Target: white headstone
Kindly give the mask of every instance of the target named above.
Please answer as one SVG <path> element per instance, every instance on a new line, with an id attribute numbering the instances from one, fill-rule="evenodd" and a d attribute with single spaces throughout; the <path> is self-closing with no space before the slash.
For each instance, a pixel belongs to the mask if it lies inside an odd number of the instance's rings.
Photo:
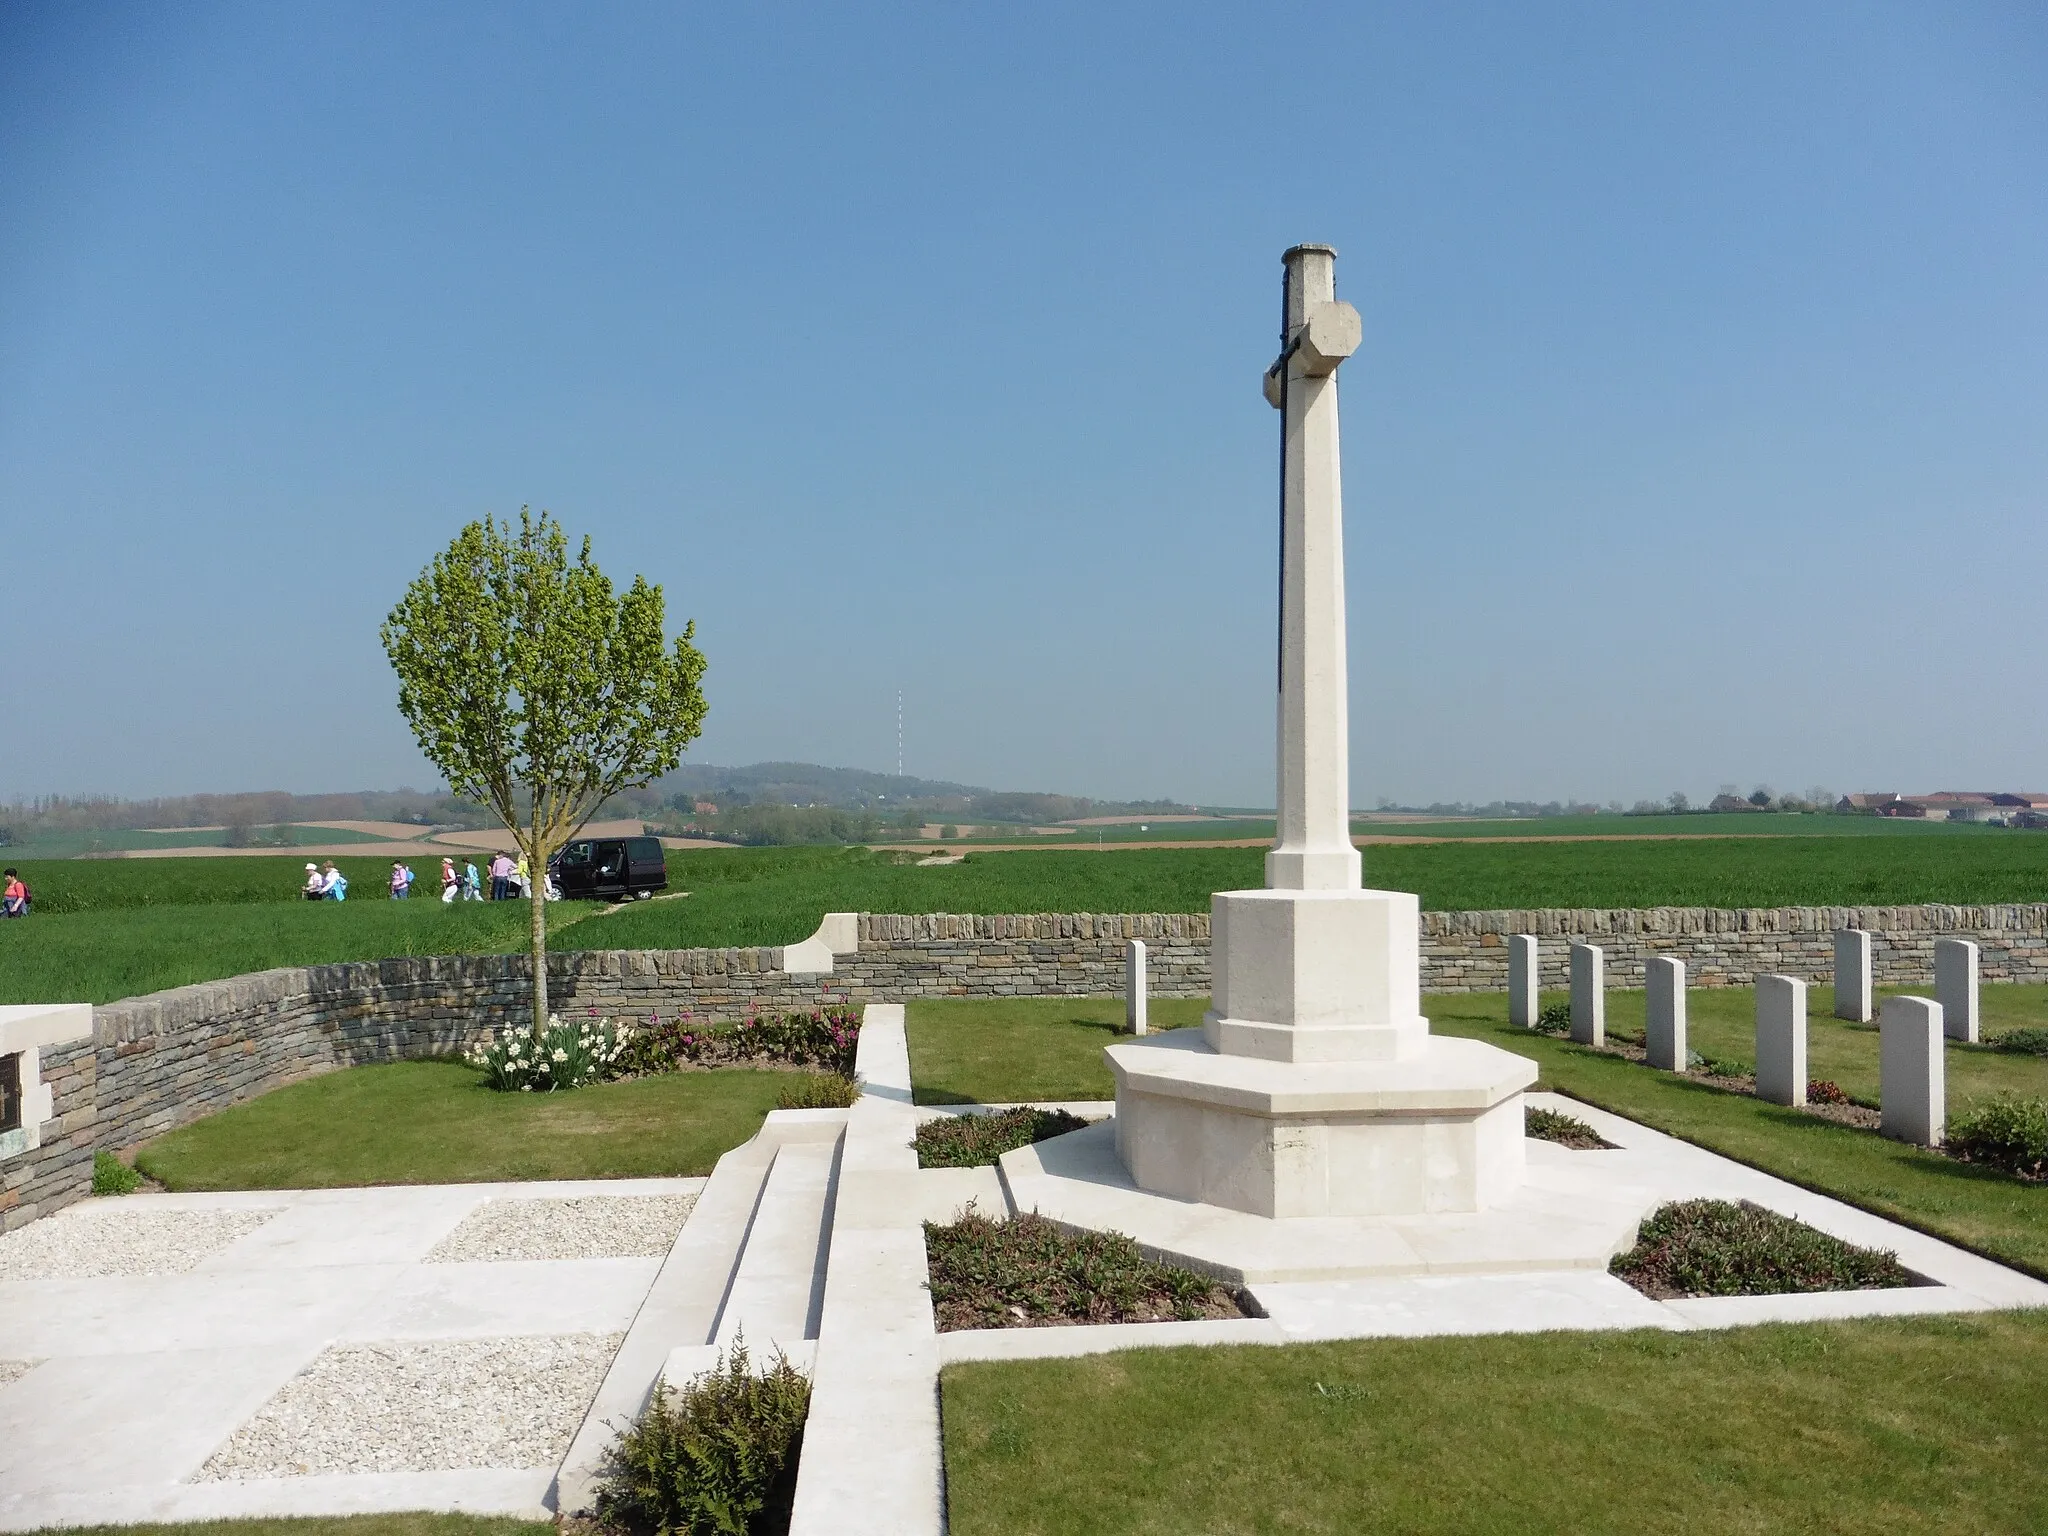
<path id="1" fill-rule="evenodd" d="M 1655 956 L 1646 961 L 1646 1043 L 1648 1064 L 1658 1070 L 1686 1072 L 1689 1052 L 1687 1033 L 1686 969 L 1683 961 L 1671 956 Z"/>
<path id="2" fill-rule="evenodd" d="M 1872 974 L 1871 957 L 1872 936 L 1867 930 L 1843 929 L 1834 934 L 1834 1017 L 1868 1024 L 1873 1018 Z"/>
<path id="3" fill-rule="evenodd" d="M 1604 951 L 1598 946 L 1577 942 L 1570 949 L 1570 983 L 1571 1039 L 1577 1043 L 1604 1046 Z"/>
<path id="4" fill-rule="evenodd" d="M 1945 938 L 1934 941 L 1935 994 L 1943 1013 L 1944 1027 L 1949 1038 L 1976 1043 L 1980 1036 L 1979 997 L 1979 948 L 1974 942 Z"/>
<path id="5" fill-rule="evenodd" d="M 1539 945 L 1535 935 L 1518 935 L 1509 936 L 1509 1023 L 1516 1027 L 1533 1027 L 1539 1015 L 1540 976 L 1539 971 Z"/>
<path id="6" fill-rule="evenodd" d="M 1884 999 L 1880 1023 L 1880 1066 L 1881 1130 L 1884 1135 L 1925 1146 L 1939 1145 L 1945 1132 L 1945 1070 L 1943 1013 L 1940 1003 L 1924 997 L 1897 996 Z"/>
<path id="7" fill-rule="evenodd" d="M 1126 1027 L 1133 1036 L 1145 1036 L 1148 1030 L 1147 961 L 1146 946 L 1142 940 L 1132 939 L 1127 944 L 1125 973 L 1126 1007 Z"/>
<path id="8" fill-rule="evenodd" d="M 1807 983 L 1802 979 L 1781 975 L 1766 975 L 1756 978 L 1755 1013 L 1756 1095 L 1765 1101 L 1800 1107 L 1806 1103 L 1807 1073 Z"/>

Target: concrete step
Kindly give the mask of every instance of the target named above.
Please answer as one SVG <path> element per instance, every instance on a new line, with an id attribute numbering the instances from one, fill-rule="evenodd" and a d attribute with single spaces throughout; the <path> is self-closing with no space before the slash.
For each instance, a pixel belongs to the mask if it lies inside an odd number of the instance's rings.
<path id="1" fill-rule="evenodd" d="M 756 1355 L 815 1338 L 823 1292 L 833 1190 L 836 1180 L 838 1146 L 830 1143 L 795 1142 L 782 1145 L 777 1151 L 750 1222 L 730 1289 L 720 1310 L 711 1342 L 723 1345 L 742 1333 Z"/>

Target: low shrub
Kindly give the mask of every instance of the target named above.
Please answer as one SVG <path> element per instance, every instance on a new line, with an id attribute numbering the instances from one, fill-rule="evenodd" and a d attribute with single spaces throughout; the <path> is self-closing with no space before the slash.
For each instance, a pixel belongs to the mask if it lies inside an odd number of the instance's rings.
<path id="1" fill-rule="evenodd" d="M 1535 1022 L 1531 1027 L 1539 1033 L 1562 1036 L 1570 1034 L 1571 1012 L 1569 1004 L 1555 1003 L 1541 1009 Z"/>
<path id="2" fill-rule="evenodd" d="M 1578 1150 L 1611 1149 L 1617 1145 L 1606 1140 L 1588 1124 L 1572 1116 L 1534 1106 L 1525 1106 L 1525 1136 L 1545 1140 Z"/>
<path id="3" fill-rule="evenodd" d="M 631 1043 L 632 1031 L 600 1018 L 583 1018 L 570 1022 L 553 1015 L 539 1037 L 527 1026 L 510 1026 L 466 1051 L 466 1060 L 483 1071 L 488 1086 L 499 1091 L 560 1091 L 578 1088 L 613 1075 Z"/>
<path id="4" fill-rule="evenodd" d="M 786 1109 L 849 1108 L 859 1096 L 860 1090 L 855 1079 L 836 1073 L 804 1072 L 794 1075 L 778 1092 L 778 1108 Z"/>
<path id="5" fill-rule="evenodd" d="M 660 1385 L 645 1411 L 607 1453 L 597 1478 L 596 1509 L 601 1525 L 636 1536 L 767 1536 L 787 1532 L 811 1384 L 781 1353 L 763 1374 L 755 1375 L 743 1339 L 737 1338 L 717 1366 L 676 1391 Z"/>
<path id="6" fill-rule="evenodd" d="M 2005 1032 L 1987 1041 L 1990 1048 L 2003 1053 L 2048 1056 L 2048 1028 L 2023 1028 Z"/>
<path id="7" fill-rule="evenodd" d="M 1021 1214 L 997 1222 L 969 1206 L 953 1224 L 924 1223 L 932 1300 L 939 1331 L 1077 1323 L 1123 1323 L 1241 1316 L 1243 1312 L 1230 1291 L 1205 1275 L 1147 1260 L 1133 1239 L 1118 1233 L 1069 1231 L 1036 1214 Z"/>
<path id="8" fill-rule="evenodd" d="M 1707 1075 L 1733 1079 L 1747 1079 L 1754 1077 L 1754 1069 L 1750 1064 L 1739 1061 L 1717 1058 L 1705 1058 L 1701 1064 L 1702 1069 Z"/>
<path id="9" fill-rule="evenodd" d="M 1770 1294 L 1905 1287 L 1913 1281 L 1894 1253 L 1857 1247 L 1753 1203 L 1700 1199 L 1663 1205 L 1641 1224 L 1635 1247 L 1612 1260 L 1609 1271 L 1653 1298 Z"/>
<path id="10" fill-rule="evenodd" d="M 849 1078 L 853 1076 L 860 1029 L 859 1014 L 850 1010 L 818 1010 L 777 1015 L 759 1015 L 738 1022 L 697 1019 L 687 1011 L 665 1020 L 656 1015 L 635 1031 L 618 1069 L 625 1074 L 646 1075 L 676 1070 L 681 1067 L 768 1063 L 814 1067 Z"/>
<path id="11" fill-rule="evenodd" d="M 1972 1104 L 1950 1122 L 1943 1149 L 1955 1158 L 1996 1168 L 2029 1180 L 2048 1179 L 2048 1099 L 2000 1094 L 1980 1104 Z"/>
<path id="12" fill-rule="evenodd" d="M 115 1196 L 131 1194 L 141 1186 L 142 1175 L 124 1163 L 114 1153 L 99 1149 L 94 1155 L 92 1183 L 92 1194 L 102 1196 Z"/>
<path id="13" fill-rule="evenodd" d="M 1086 1127 L 1086 1121 L 1063 1110 L 1047 1110 L 1023 1107 L 987 1114 L 965 1114 L 932 1118 L 919 1125 L 914 1141 L 920 1168 L 968 1167 L 994 1165 L 1005 1152 Z"/>
<path id="14" fill-rule="evenodd" d="M 1831 1080 L 1810 1080 L 1807 1085 L 1806 1096 L 1808 1104 L 1827 1105 L 1845 1105 L 1852 1102 L 1845 1090 Z"/>

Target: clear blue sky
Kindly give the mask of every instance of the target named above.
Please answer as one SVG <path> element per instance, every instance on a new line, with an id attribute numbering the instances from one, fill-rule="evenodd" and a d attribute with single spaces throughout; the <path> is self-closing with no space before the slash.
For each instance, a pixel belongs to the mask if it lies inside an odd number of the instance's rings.
<path id="1" fill-rule="evenodd" d="M 1719 785 L 2047 788 L 2048 9 L 2036 4 L 982 6 L 106 4 L 13 0 L 0 21 L 0 794 L 425 785 L 375 630 L 404 585 L 467 518 L 535 505 L 594 535 L 601 564 L 659 580 L 710 656 L 704 758 L 894 766 L 894 690 L 907 697 L 909 771 L 1008 787 L 1271 803 L 1274 418 L 1257 387 L 1275 345 L 1277 256 L 1292 241 L 1331 241 L 1368 342 L 1343 373 L 1355 800 L 1709 794 Z"/>

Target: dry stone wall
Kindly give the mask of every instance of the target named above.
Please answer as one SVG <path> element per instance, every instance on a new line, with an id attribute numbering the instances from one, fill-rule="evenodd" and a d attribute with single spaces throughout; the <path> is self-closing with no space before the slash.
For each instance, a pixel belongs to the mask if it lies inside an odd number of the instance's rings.
<path id="1" fill-rule="evenodd" d="M 89 1190 L 93 1147 L 123 1149 L 283 1084 L 338 1067 L 454 1052 L 523 1013 L 529 968 L 524 956 L 449 956 L 274 970 L 97 1007 L 94 1041 L 48 1052 L 44 1072 L 55 1088 L 57 1122 L 38 1151 L 0 1165 L 0 1226 L 12 1226 Z M 1153 996 L 1207 996 L 1211 986 L 1207 914 L 861 915 L 856 951 L 839 955 L 830 974 L 785 973 L 780 948 L 583 952 L 551 957 L 550 988 L 559 1008 L 625 1016 L 687 1011 L 706 1019 L 911 997 L 1117 994 L 1127 940 L 1145 940 Z M 1544 986 L 1565 986 L 1570 942 L 1602 944 L 1609 986 L 1642 987 L 1646 959 L 1667 954 L 1686 961 L 1689 985 L 1744 984 L 1767 972 L 1829 981 L 1836 928 L 1870 929 L 1878 983 L 1931 984 L 1934 939 L 1960 937 L 1979 943 L 1983 981 L 2048 981 L 2048 904 L 2039 905 L 1749 909 L 1543 910 L 1422 914 L 1423 984 L 1430 991 L 1505 991 L 1509 934 L 1538 935 Z"/>

